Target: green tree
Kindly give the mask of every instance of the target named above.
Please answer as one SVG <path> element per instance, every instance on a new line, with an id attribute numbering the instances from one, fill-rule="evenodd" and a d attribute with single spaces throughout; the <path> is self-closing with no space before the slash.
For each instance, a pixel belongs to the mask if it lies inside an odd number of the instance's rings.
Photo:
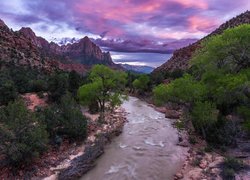
<path id="1" fill-rule="evenodd" d="M 162 105 L 167 102 L 170 98 L 170 92 L 172 87 L 168 85 L 164 84 L 161 84 L 157 86 L 153 89 L 153 98 L 156 105 Z"/>
<path id="2" fill-rule="evenodd" d="M 215 36 L 213 36 L 206 41 L 202 43 L 203 48 L 192 58 L 191 64 L 196 67 L 196 73 L 201 74 L 208 71 L 212 71 L 216 69 L 221 69 L 227 73 L 237 73 L 242 69 L 250 67 L 250 35 L 249 37 L 250 26 L 249 24 L 245 24 L 231 29 L 225 30 L 223 34 Z"/>
<path id="3" fill-rule="evenodd" d="M 150 79 L 148 75 L 141 75 L 139 78 L 134 80 L 133 83 L 133 87 L 139 91 L 140 94 L 141 92 L 141 94 L 148 90 L 149 86 Z"/>
<path id="4" fill-rule="evenodd" d="M 14 100 L 16 99 L 18 94 L 14 83 L 8 74 L 6 74 L 3 72 L 4 73 L 0 73 L 0 105 L 5 105 L 9 103 L 9 102 Z"/>
<path id="5" fill-rule="evenodd" d="M 210 102 L 196 102 L 191 112 L 192 120 L 194 126 L 197 130 L 202 132 L 203 138 L 206 139 L 206 131 L 209 126 L 213 125 L 217 122 L 218 118 L 218 111 L 216 108 L 215 104 L 214 104 Z"/>
<path id="6" fill-rule="evenodd" d="M 69 93 L 70 91 L 75 98 L 77 95 L 77 91 L 80 86 L 82 82 L 82 79 L 80 75 L 75 71 L 71 71 L 69 74 L 68 82 L 69 86 Z"/>
<path id="7" fill-rule="evenodd" d="M 55 138 L 58 136 L 65 136 L 69 138 L 76 139 L 80 138 L 84 139 L 86 137 L 87 129 L 87 119 L 82 113 L 79 106 L 70 93 L 65 93 L 67 94 L 63 95 L 59 103 L 60 104 L 55 104 L 38 113 L 38 115 L 44 122 L 47 126 L 47 130 L 49 133 L 51 138 Z"/>
<path id="8" fill-rule="evenodd" d="M 18 166 L 22 164 L 31 162 L 32 158 L 39 156 L 39 154 L 45 151 L 48 140 L 47 131 L 46 133 L 45 127 L 35 116 L 34 114 L 28 111 L 22 101 L 16 101 L 9 104 L 4 108 L 0 109 L 0 134 L 1 144 L 0 146 L 1 150 L 11 164 L 15 166 Z"/>
<path id="9" fill-rule="evenodd" d="M 68 89 L 68 75 L 66 73 L 62 73 L 56 72 L 50 77 L 49 82 L 49 86 L 48 88 L 49 92 L 49 96 L 52 101 L 59 101 L 63 95 L 65 95 Z"/>
<path id="10" fill-rule="evenodd" d="M 116 97 L 123 97 L 121 94 L 126 84 L 127 74 L 123 72 L 113 70 L 103 65 L 95 65 L 92 69 L 89 77 L 90 81 L 90 83 L 84 85 L 79 88 L 78 95 L 80 100 L 82 104 L 86 105 L 90 105 L 94 102 L 98 102 L 99 107 L 102 117 L 104 114 L 106 105 L 110 105 L 111 101 L 113 106 L 120 103 Z M 115 104 L 113 103 L 116 102 Z"/>
<path id="11" fill-rule="evenodd" d="M 186 74 L 181 78 L 177 79 L 166 85 L 160 85 L 154 88 L 153 92 L 154 94 L 154 98 L 155 102 L 157 102 L 161 104 L 165 101 L 170 101 L 180 103 L 189 103 L 193 104 L 195 101 L 199 101 L 205 98 L 207 92 L 204 84 L 195 80 L 191 75 Z"/>

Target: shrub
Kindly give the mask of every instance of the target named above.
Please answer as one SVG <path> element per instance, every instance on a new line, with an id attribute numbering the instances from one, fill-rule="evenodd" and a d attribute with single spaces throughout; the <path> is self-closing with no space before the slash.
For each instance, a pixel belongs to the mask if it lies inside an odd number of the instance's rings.
<path id="1" fill-rule="evenodd" d="M 150 80 L 149 76 L 145 75 L 141 75 L 139 78 L 134 80 L 132 84 L 133 84 L 133 87 L 139 91 L 139 93 L 143 94 L 141 93 L 143 93 L 148 89 Z"/>
<path id="2" fill-rule="evenodd" d="M 83 138 L 83 140 L 86 136 L 87 130 L 87 120 L 85 116 L 81 113 L 79 105 L 76 102 L 68 92 L 67 94 L 62 97 L 59 104 L 55 104 L 47 108 L 39 113 L 40 118 L 45 122 L 47 126 L 47 130 L 49 133 L 51 138 L 54 138 L 59 135 L 60 136 L 66 136 L 66 137 L 74 139 L 79 138 Z"/>
<path id="3" fill-rule="evenodd" d="M 63 95 L 65 95 L 67 91 L 68 87 L 68 78 L 67 74 L 63 73 L 60 73 L 56 72 L 50 77 L 49 81 L 49 85 L 48 88 L 49 92 L 49 96 L 52 101 L 59 101 Z"/>
<path id="4" fill-rule="evenodd" d="M 16 101 L 9 104 L 5 108 L 1 109 L 0 118 L 0 136 L 2 144 L 2 150 L 7 159 L 9 163 L 15 166 L 18 166 L 23 163 L 28 163 L 35 157 L 39 156 L 39 154 L 45 151 L 48 140 L 47 131 L 46 133 L 45 127 L 34 115 L 34 114 L 28 111 L 22 101 Z"/>
<path id="5" fill-rule="evenodd" d="M 224 179 L 226 179 L 230 180 L 230 179 L 234 180 L 235 178 L 235 173 L 239 171 L 243 167 L 243 163 L 235 158 L 231 157 L 227 157 L 224 161 L 223 166 L 223 170 L 222 174 Z"/>
<path id="6" fill-rule="evenodd" d="M 153 89 L 153 98 L 156 105 L 162 105 L 167 102 L 168 98 L 169 100 L 169 96 L 171 89 L 170 89 L 171 87 L 170 86 L 163 84 L 161 84 L 159 85 Z"/>
<path id="7" fill-rule="evenodd" d="M 206 131 L 208 127 L 216 123 L 218 119 L 218 112 L 214 104 L 210 102 L 196 102 L 193 108 L 191 113 L 193 125 L 197 130 L 202 132 L 203 138 L 207 139 L 206 138 Z"/>

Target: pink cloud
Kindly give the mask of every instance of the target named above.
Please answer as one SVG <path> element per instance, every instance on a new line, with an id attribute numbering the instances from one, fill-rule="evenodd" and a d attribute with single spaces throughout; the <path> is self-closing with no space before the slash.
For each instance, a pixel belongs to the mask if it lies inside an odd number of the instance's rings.
<path id="1" fill-rule="evenodd" d="M 210 18 L 206 17 L 198 16 L 192 16 L 188 18 L 189 26 L 189 31 L 192 32 L 198 32 L 200 31 L 204 32 L 208 32 L 215 28 L 218 25 L 218 21 L 215 19 Z"/>

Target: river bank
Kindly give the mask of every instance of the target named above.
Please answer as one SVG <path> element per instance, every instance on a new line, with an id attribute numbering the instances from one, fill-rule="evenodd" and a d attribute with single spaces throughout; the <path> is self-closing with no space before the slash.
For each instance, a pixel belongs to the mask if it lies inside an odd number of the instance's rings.
<path id="1" fill-rule="evenodd" d="M 124 110 L 120 107 L 111 112 L 106 114 L 105 122 L 100 123 L 98 120 L 99 115 L 90 115 L 85 109 L 83 112 L 84 115 L 88 117 L 89 121 L 88 126 L 88 135 L 85 141 L 70 142 L 69 140 L 65 139 L 59 147 L 49 146 L 47 151 L 41 157 L 34 160 L 31 165 L 22 167 L 17 170 L 15 175 L 12 170 L 7 167 L 1 168 L 0 173 L 0 179 L 45 179 L 49 180 L 58 179 L 58 175 L 63 171 L 64 176 L 68 176 L 67 173 L 70 168 L 71 170 L 70 177 L 77 177 L 73 172 L 76 167 L 78 160 L 87 155 L 88 164 L 88 168 L 85 168 L 86 170 L 94 167 L 94 160 L 99 156 L 89 156 L 93 151 L 93 153 L 99 149 L 100 153 L 105 144 L 109 142 L 115 136 L 119 135 L 122 131 L 123 126 L 126 121 L 126 114 Z M 94 145 L 98 143 L 98 146 Z M 62 177 L 62 174 L 59 178 Z"/>
<path id="2" fill-rule="evenodd" d="M 194 130 L 191 123 L 187 124 L 185 128 L 179 126 L 182 126 L 180 119 L 186 118 L 182 115 L 184 115 L 186 110 L 182 107 L 178 107 L 167 105 L 164 107 L 158 107 L 154 105 L 151 98 L 140 98 L 146 101 L 157 111 L 165 114 L 166 118 L 175 119 L 175 123 L 173 125 L 178 129 L 179 133 L 179 141 L 178 145 L 189 148 L 188 153 L 182 167 L 179 171 L 175 176 L 174 179 L 197 180 L 203 179 L 212 180 L 221 180 L 226 178 L 223 178 L 223 174 L 228 172 L 223 172 L 224 168 L 225 161 L 228 157 L 233 158 L 237 160 L 243 164 L 239 168 L 240 170 L 234 174 L 229 175 L 234 175 L 236 180 L 246 180 L 250 179 L 250 143 L 249 139 L 246 134 L 242 133 L 238 139 L 237 137 L 237 146 L 233 147 L 227 147 L 227 151 L 223 151 L 220 149 L 214 149 L 209 146 L 206 141 L 201 138 Z"/>
<path id="3" fill-rule="evenodd" d="M 128 123 L 126 123 L 123 129 L 123 133 L 118 137 L 113 139 L 111 143 L 105 146 L 105 154 L 98 158 L 96 167 L 84 175 L 81 179 L 84 180 L 103 180 L 103 179 L 107 180 L 120 179 L 118 180 L 133 179 L 155 180 L 162 179 L 173 179 L 175 174 L 181 167 L 185 159 L 185 155 L 187 152 L 187 148 L 179 146 L 177 146 L 178 140 L 178 132 L 171 124 L 172 120 L 166 120 L 165 115 L 154 110 L 149 104 L 134 97 L 129 97 L 129 100 L 124 102 L 122 106 L 128 114 L 127 115 Z"/>

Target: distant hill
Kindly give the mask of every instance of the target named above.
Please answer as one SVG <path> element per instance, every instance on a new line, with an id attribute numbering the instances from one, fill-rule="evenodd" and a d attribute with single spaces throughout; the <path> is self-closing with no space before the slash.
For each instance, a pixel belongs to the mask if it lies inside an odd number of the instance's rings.
<path id="1" fill-rule="evenodd" d="M 207 36 L 200 40 L 190 45 L 175 51 L 174 52 L 172 57 L 166 62 L 157 68 L 151 73 L 154 74 L 162 74 L 166 72 L 172 72 L 176 70 L 183 70 L 188 69 L 189 65 L 189 62 L 197 49 L 201 48 L 201 43 L 205 40 L 212 36 L 220 34 L 225 30 L 231 28 L 238 26 L 242 24 L 249 24 L 250 22 L 250 11 L 245 11 L 247 12 L 243 13 L 236 17 L 230 20 L 223 24 L 217 29 Z"/>
<path id="2" fill-rule="evenodd" d="M 147 66 L 131 65 L 125 64 L 120 65 L 125 69 L 129 71 L 132 71 L 138 73 L 150 74 L 154 69 L 153 67 Z"/>
<path id="3" fill-rule="evenodd" d="M 93 43 L 87 36 L 74 43 L 60 46 L 53 42 L 49 42 L 41 37 L 37 37 L 33 31 L 29 28 L 22 28 L 18 31 L 13 31 L 0 19 L 0 67 L 6 64 L 11 63 L 15 65 L 26 66 L 51 71 L 55 69 L 59 69 L 67 71 L 75 70 L 79 73 L 86 73 L 93 65 L 98 64 L 103 64 L 108 66 L 112 68 L 123 68 L 119 65 L 117 65 L 113 62 L 109 52 L 102 52 L 99 46 Z"/>

